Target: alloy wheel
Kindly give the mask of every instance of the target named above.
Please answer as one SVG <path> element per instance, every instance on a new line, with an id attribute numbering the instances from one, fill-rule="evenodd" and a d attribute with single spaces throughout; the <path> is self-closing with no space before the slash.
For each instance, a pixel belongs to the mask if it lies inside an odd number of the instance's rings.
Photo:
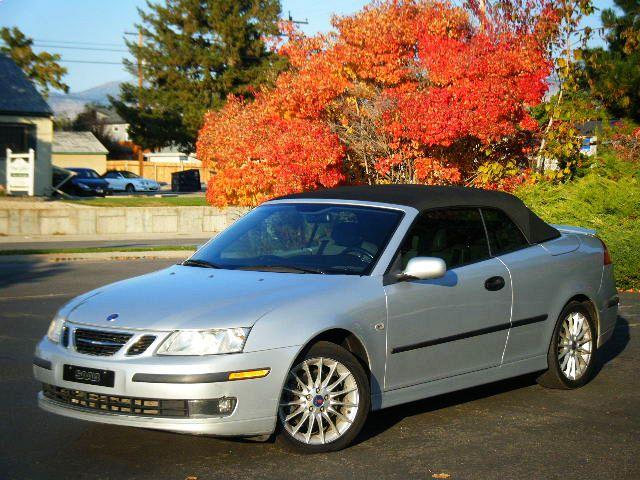
<path id="1" fill-rule="evenodd" d="M 575 381 L 580 379 L 588 369 L 592 356 L 593 342 L 591 328 L 587 319 L 581 312 L 570 312 L 564 319 L 558 337 L 558 345 L 557 352 L 560 369 L 563 374 L 567 379 Z"/>
<path id="2" fill-rule="evenodd" d="M 283 426 L 292 437 L 302 443 L 312 445 L 321 445 L 333 442 L 342 437 L 351 427 L 357 415 L 360 402 L 358 386 L 353 374 L 344 364 L 329 358 L 319 357 L 304 360 L 290 370 L 284 389 L 279 409 L 279 415 Z"/>

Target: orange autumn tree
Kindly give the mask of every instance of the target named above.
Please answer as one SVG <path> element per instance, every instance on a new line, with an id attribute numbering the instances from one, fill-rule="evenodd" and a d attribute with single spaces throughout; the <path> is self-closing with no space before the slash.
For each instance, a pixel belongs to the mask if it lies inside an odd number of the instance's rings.
<path id="1" fill-rule="evenodd" d="M 288 57 L 290 67 L 278 77 L 273 87 L 261 89 L 251 102 L 232 97 L 221 111 L 207 113 L 197 144 L 197 155 L 215 174 L 208 185 L 208 202 L 217 205 L 255 205 L 276 195 L 349 183 L 405 183 L 458 184 L 472 182 L 481 166 L 494 163 L 508 169 L 524 161 L 537 127 L 528 110 L 541 101 L 550 69 L 541 28 L 548 29 L 553 12 L 546 0 L 503 2 L 492 11 L 480 10 L 472 1 L 464 8 L 445 2 L 421 0 L 378 1 L 351 16 L 333 18 L 333 32 L 307 37 L 287 26 L 289 39 L 278 51 Z"/>

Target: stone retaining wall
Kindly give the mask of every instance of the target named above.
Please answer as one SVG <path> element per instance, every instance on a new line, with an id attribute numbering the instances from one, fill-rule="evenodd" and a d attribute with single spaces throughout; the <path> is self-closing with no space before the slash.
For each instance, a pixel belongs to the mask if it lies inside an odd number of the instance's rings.
<path id="1" fill-rule="evenodd" d="M 153 234 L 157 233 L 178 234 L 208 234 L 220 232 L 249 210 L 245 208 L 233 207 L 222 209 L 211 207 L 129 207 L 123 208 L 99 207 L 75 208 L 25 209 L 1 208 L 5 206 L 0 207 L 0 236 L 75 235 Z"/>

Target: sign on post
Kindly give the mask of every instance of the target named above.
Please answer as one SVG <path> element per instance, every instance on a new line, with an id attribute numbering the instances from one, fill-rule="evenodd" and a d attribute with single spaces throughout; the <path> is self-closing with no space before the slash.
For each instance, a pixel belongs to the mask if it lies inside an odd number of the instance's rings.
<path id="1" fill-rule="evenodd" d="M 6 186 L 8 194 L 21 192 L 25 192 L 30 196 L 34 196 L 35 164 L 35 153 L 33 149 L 29 149 L 28 153 L 12 153 L 11 149 L 6 149 Z"/>

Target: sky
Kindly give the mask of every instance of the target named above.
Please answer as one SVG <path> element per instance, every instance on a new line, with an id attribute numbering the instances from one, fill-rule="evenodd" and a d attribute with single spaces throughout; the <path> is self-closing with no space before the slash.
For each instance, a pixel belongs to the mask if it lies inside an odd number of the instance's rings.
<path id="1" fill-rule="evenodd" d="M 122 58 L 128 56 L 123 39 L 126 32 L 132 32 L 138 19 L 137 7 L 145 6 L 144 0 L 0 0 L 0 27 L 16 26 L 39 45 L 36 51 L 48 51 L 61 54 L 64 66 L 69 70 L 64 81 L 70 86 L 71 92 L 78 92 L 107 82 L 129 80 L 129 76 L 120 63 Z M 308 20 L 309 24 L 300 26 L 305 33 L 312 34 L 320 31 L 325 32 L 330 29 L 330 19 L 333 14 L 343 15 L 356 12 L 366 4 L 368 0 L 281 0 L 282 12 L 285 17 L 290 13 L 294 20 Z M 611 8 L 614 0 L 594 0 L 598 9 Z M 599 13 L 586 21 L 589 26 L 595 27 L 599 26 Z M 105 50 L 86 50 L 61 47 L 100 48 Z M 98 64 L 81 62 L 105 62 Z"/>

